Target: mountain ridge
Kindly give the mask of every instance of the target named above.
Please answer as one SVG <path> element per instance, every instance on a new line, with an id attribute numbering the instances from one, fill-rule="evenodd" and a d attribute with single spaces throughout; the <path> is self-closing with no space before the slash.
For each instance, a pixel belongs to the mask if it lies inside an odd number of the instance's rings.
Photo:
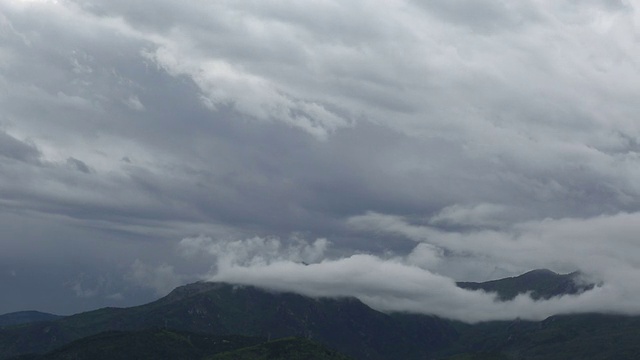
<path id="1" fill-rule="evenodd" d="M 457 286 L 469 290 L 481 290 L 496 293 L 499 300 L 504 301 L 513 300 L 517 295 L 529 293 L 534 300 L 547 299 L 557 296 L 578 294 L 593 289 L 595 285 L 594 283 L 586 282 L 582 280 L 582 274 L 578 271 L 566 274 L 559 274 L 547 269 L 536 269 L 517 276 L 482 282 L 456 282 Z"/>
<path id="2" fill-rule="evenodd" d="M 434 349 L 445 345 L 454 339 L 455 331 L 445 320 L 426 315 L 408 316 L 385 314 L 372 309 L 355 298 L 326 298 L 314 299 L 298 294 L 266 291 L 252 286 L 239 286 L 222 283 L 195 283 L 177 289 L 165 297 L 145 305 L 129 308 L 104 308 L 63 318 L 55 321 L 9 328 L 0 331 L 0 359 L 31 352 L 43 353 L 78 339 L 109 330 L 132 331 L 155 327 L 217 335 L 237 334 L 275 338 L 295 336 L 312 339 L 356 358 L 385 359 L 398 352 L 397 346 L 408 354 L 428 355 Z"/>
<path id="3" fill-rule="evenodd" d="M 49 321 L 57 319 L 64 317 L 63 316 L 32 310 L 25 311 L 21 311 L 8 313 L 0 315 L 0 328 L 11 326 L 44 321 Z"/>
<path id="4" fill-rule="evenodd" d="M 307 339 L 356 359 L 559 359 L 640 359 L 640 316 L 589 314 L 552 316 L 542 321 L 495 321 L 473 324 L 443 319 L 433 316 L 404 313 L 383 313 L 372 309 L 356 298 L 312 298 L 293 293 L 273 291 L 253 286 L 222 283 L 198 282 L 178 287 L 166 296 L 147 304 L 129 308 L 105 308 L 49 321 L 18 325 L 0 329 L 0 360 L 22 355 L 22 360 L 38 359 L 34 353 L 42 354 L 63 348 L 74 341 L 83 341 L 106 331 L 143 332 L 149 329 L 181 333 L 196 333 L 208 336 L 229 336 L 238 335 L 275 340 L 290 337 Z M 543 269 L 514 277 L 479 284 L 484 291 L 494 291 L 503 298 L 514 293 L 537 291 L 542 296 L 555 295 L 556 290 L 573 291 L 571 287 L 555 286 L 568 280 L 575 281 L 576 273 L 560 275 Z M 241 353 L 252 359 L 268 359 L 271 353 L 262 349 Z"/>

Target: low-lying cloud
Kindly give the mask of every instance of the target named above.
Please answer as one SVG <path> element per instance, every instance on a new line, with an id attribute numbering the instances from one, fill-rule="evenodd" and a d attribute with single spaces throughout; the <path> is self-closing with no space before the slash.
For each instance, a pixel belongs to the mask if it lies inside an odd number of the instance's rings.
<path id="1" fill-rule="evenodd" d="M 635 235 L 640 229 L 640 214 L 620 214 L 587 219 L 548 220 L 518 224 L 503 230 L 472 231 L 467 233 L 444 232 L 426 225 L 412 225 L 400 217 L 371 213 L 350 219 L 350 224 L 361 231 L 380 232 L 408 237 L 418 243 L 410 253 L 403 255 L 388 254 L 384 256 L 363 253 L 331 258 L 325 255 L 327 243 L 323 238 L 306 245 L 298 238 L 291 246 L 277 238 L 264 239 L 258 238 L 228 242 L 216 242 L 206 236 L 181 240 L 181 248 L 191 254 L 199 251 L 215 257 L 216 263 L 207 279 L 257 286 L 284 291 L 292 291 L 315 297 L 352 296 L 381 311 L 424 313 L 470 322 L 515 319 L 539 320 L 558 314 L 594 312 L 640 314 L 640 305 L 635 301 L 640 295 L 640 288 L 635 280 L 640 274 L 640 258 L 634 253 Z M 548 268 L 561 272 L 580 270 L 588 281 L 598 283 L 594 289 L 575 295 L 567 295 L 544 300 L 534 300 L 527 294 L 522 294 L 509 301 L 498 301 L 496 294 L 460 289 L 447 273 L 450 265 L 465 266 L 464 260 L 456 262 L 456 258 L 483 259 L 481 264 L 469 262 L 467 271 L 477 271 L 478 266 L 488 269 L 498 263 L 514 273 L 535 268 Z"/>
<path id="2" fill-rule="evenodd" d="M 640 306 L 615 288 L 605 285 L 579 295 L 572 295 L 536 301 L 526 294 L 520 295 L 511 301 L 499 302 L 494 294 L 458 288 L 453 280 L 397 259 L 384 259 L 371 255 L 354 255 L 345 258 L 306 265 L 290 261 L 277 261 L 267 264 L 248 266 L 237 265 L 218 268 L 218 272 L 208 279 L 214 281 L 222 281 L 284 291 L 291 291 L 314 297 L 356 297 L 371 307 L 383 311 L 421 313 L 470 322 L 517 319 L 541 320 L 555 314 L 599 311 L 621 313 L 632 313 L 640 311 Z"/>

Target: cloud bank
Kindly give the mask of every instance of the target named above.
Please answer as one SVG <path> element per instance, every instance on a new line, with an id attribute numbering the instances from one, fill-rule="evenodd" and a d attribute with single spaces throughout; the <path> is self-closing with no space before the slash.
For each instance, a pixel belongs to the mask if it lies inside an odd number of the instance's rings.
<path id="1" fill-rule="evenodd" d="M 208 237 L 185 238 L 179 243 L 186 255 L 205 254 L 214 256 L 216 264 L 206 279 L 250 285 L 320 297 L 353 296 L 379 310 L 425 313 L 471 322 L 520 318 L 534 320 L 541 320 L 555 314 L 598 312 L 625 314 L 638 314 L 640 307 L 635 300 L 640 294 L 640 288 L 634 280 L 640 275 L 640 258 L 636 253 L 636 235 L 640 229 L 640 215 L 624 213 L 589 219 L 568 219 L 521 223 L 504 230 L 477 230 L 461 233 L 440 231 L 427 225 L 413 225 L 400 217 L 371 213 L 349 219 L 350 225 L 362 231 L 399 234 L 419 243 L 407 255 L 387 255 L 358 254 L 333 258 L 327 256 L 327 240 L 320 239 L 309 245 L 297 237 L 292 243 L 275 238 L 266 239 L 256 238 L 219 243 Z M 509 301 L 497 301 L 496 294 L 459 289 L 452 278 L 443 274 L 451 264 L 469 258 L 476 259 L 475 266 L 488 268 L 495 264 L 516 269 L 540 266 L 563 272 L 579 269 L 589 281 L 601 284 L 585 293 L 535 301 L 525 293 Z M 442 213 L 433 217 L 441 220 Z M 447 215 L 452 209 L 445 209 Z"/>
<path id="2" fill-rule="evenodd" d="M 640 275 L 635 259 L 621 258 L 620 254 L 602 253 L 596 248 L 576 253 L 573 261 L 567 256 L 552 254 L 534 259 L 523 260 L 520 249 L 504 249 L 501 243 L 492 248 L 481 242 L 482 236 L 470 237 L 469 241 L 479 241 L 478 248 L 483 250 L 466 256 L 486 256 L 488 261 L 510 261 L 517 265 L 520 261 L 548 262 L 557 266 L 581 266 L 586 276 L 597 274 L 602 282 L 592 290 L 576 295 L 567 295 L 546 300 L 534 300 L 526 293 L 508 301 L 499 301 L 495 293 L 465 290 L 458 287 L 453 279 L 438 273 L 437 269 L 446 258 L 440 247 L 421 241 L 408 256 L 378 256 L 367 254 L 358 254 L 334 259 L 320 258 L 327 243 L 322 238 L 312 244 L 287 246 L 278 239 L 250 239 L 225 243 L 215 242 L 209 238 L 192 238 L 181 240 L 181 246 L 192 256 L 197 252 L 214 256 L 216 264 L 207 280 L 250 285 L 282 291 L 292 291 L 315 297 L 356 297 L 375 309 L 391 312 L 410 312 L 434 315 L 469 322 L 516 319 L 539 320 L 558 314 L 597 312 L 623 314 L 638 314 L 640 307 L 634 299 L 640 294 L 640 287 L 634 285 L 633 279 Z M 546 236 L 566 235 L 563 231 L 565 224 L 546 224 L 552 228 Z M 602 220 L 601 230 L 626 219 L 612 218 Z M 302 254 L 311 254 L 316 261 L 311 263 L 302 262 Z M 523 236 L 539 236 L 534 229 Z M 506 253 L 512 256 L 507 260 L 498 258 Z M 592 277 L 587 281 L 598 281 Z"/>

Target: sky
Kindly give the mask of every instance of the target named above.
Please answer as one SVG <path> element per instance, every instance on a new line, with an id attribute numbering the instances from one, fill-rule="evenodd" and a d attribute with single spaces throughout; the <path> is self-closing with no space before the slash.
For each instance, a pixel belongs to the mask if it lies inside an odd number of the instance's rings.
<path id="1" fill-rule="evenodd" d="M 164 0 L 0 0 L 0 307 L 0 313 L 32 309 L 66 315 L 105 306 L 132 306 L 156 299 L 180 285 L 200 280 L 229 281 L 318 296 L 355 296 L 378 310 L 426 313 L 471 322 L 511 318 L 542 319 L 553 314 L 592 311 L 640 315 L 640 237 L 640 3 L 621 0 L 376 0 L 220 0 L 183 2 Z M 603 284 L 588 293 L 535 302 L 526 294 L 507 302 L 496 302 L 493 294 L 458 289 L 454 281 L 481 281 L 517 275 L 541 267 L 561 273 L 581 271 L 587 280 Z"/>

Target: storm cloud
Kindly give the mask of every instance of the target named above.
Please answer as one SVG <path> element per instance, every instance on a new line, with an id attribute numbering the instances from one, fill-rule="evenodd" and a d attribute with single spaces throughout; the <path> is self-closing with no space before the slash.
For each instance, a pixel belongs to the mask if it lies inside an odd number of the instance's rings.
<path id="1" fill-rule="evenodd" d="M 638 120 L 640 14 L 634 2 L 605 0 L 575 1 L 527 0 L 514 4 L 498 0 L 414 1 L 202 1 L 0 0 L 0 271 L 0 285 L 8 297 L 0 303 L 0 313 L 30 308 L 66 313 L 112 304 L 121 306 L 147 301 L 181 283 L 206 278 L 268 283 L 272 287 L 319 295 L 355 295 L 382 309 L 428 312 L 474 322 L 495 316 L 538 318 L 556 312 L 599 310 L 638 313 L 624 298 L 637 293 L 632 284 L 640 259 L 636 225 L 640 206 L 640 128 Z M 466 292 L 453 286 L 456 280 L 484 280 L 517 274 L 539 267 L 564 272 L 579 270 L 605 284 L 592 294 L 532 304 L 525 296 L 512 303 L 494 304 L 491 295 Z M 245 258 L 260 259 L 260 254 L 279 261 L 218 264 L 222 254 L 237 253 L 244 245 L 254 248 Z M 358 269 L 397 275 L 358 278 Z M 478 308 L 461 311 L 468 302 L 478 302 Z M 43 304 L 41 292 L 53 295 Z M 346 283 L 361 284 L 348 292 Z"/>

